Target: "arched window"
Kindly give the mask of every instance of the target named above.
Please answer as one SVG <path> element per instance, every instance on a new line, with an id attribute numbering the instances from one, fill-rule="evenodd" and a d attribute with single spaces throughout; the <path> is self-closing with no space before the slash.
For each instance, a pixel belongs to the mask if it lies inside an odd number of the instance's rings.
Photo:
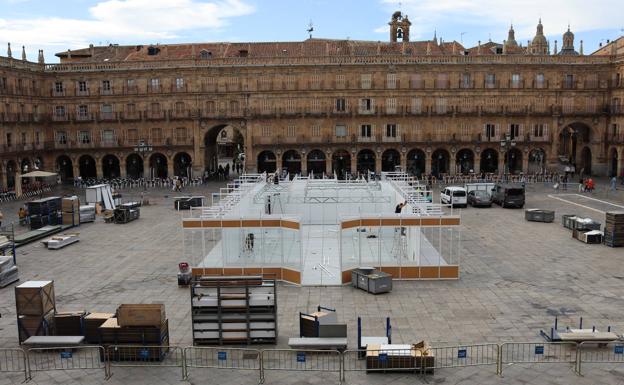
<path id="1" fill-rule="evenodd" d="M 212 53 L 211 51 L 203 50 L 200 53 L 200 59 L 208 59 L 212 58 Z"/>

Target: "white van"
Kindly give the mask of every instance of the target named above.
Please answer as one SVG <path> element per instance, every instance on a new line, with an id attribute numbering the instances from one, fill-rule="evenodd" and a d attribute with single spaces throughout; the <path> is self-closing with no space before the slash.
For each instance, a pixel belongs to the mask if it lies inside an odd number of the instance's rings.
<path id="1" fill-rule="evenodd" d="M 458 206 L 467 207 L 467 193 L 464 187 L 451 186 L 444 188 L 441 192 L 440 199 L 442 204 L 450 204 L 454 207 Z"/>

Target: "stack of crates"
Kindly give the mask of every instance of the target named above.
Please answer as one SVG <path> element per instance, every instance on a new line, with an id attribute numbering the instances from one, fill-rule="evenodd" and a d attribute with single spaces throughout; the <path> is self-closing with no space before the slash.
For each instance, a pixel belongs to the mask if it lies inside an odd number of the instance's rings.
<path id="1" fill-rule="evenodd" d="M 54 287 L 53 281 L 28 281 L 16 287 L 15 292 L 16 307 L 18 332 L 20 344 L 32 336 L 39 336 L 54 335 L 55 331 L 54 318 L 56 309 Z"/>
<path id="2" fill-rule="evenodd" d="M 604 233 L 604 242 L 606 246 L 613 247 L 620 247 L 624 246 L 624 212 L 620 211 L 621 212 L 607 212 L 606 217 Z"/>
<path id="3" fill-rule="evenodd" d="M 31 229 L 35 230 L 48 225 L 56 225 L 60 224 L 61 201 L 61 197 L 49 197 L 28 202 L 27 207 L 30 220 Z"/>
<path id="4" fill-rule="evenodd" d="M 72 226 L 72 227 L 80 225 L 80 202 L 78 196 L 68 197 L 62 198 L 62 224 L 66 226 Z"/>

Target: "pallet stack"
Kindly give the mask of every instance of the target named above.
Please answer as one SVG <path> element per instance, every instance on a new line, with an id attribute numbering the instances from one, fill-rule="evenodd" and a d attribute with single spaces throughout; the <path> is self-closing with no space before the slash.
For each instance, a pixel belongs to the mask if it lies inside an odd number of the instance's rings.
<path id="1" fill-rule="evenodd" d="M 84 317 L 84 330 L 85 342 L 91 344 L 96 344 L 100 342 L 99 327 L 103 325 L 109 318 L 114 318 L 115 314 L 111 313 L 91 313 Z"/>
<path id="2" fill-rule="evenodd" d="M 84 320 L 86 313 L 85 311 L 76 311 L 74 312 L 58 312 L 54 315 L 55 335 L 60 336 L 84 336 Z"/>
<path id="3" fill-rule="evenodd" d="M 606 246 L 613 247 L 620 247 L 624 246 L 624 212 L 620 211 L 621 212 L 607 212 L 606 217 L 604 235 L 604 242 Z"/>
<path id="4" fill-rule="evenodd" d="M 116 318 L 108 318 L 99 328 L 100 344 L 106 346 L 114 345 L 115 349 L 107 349 L 108 359 L 114 361 L 161 361 L 168 352 L 169 338 L 168 322 L 166 318 L 164 304 L 125 304 L 118 307 Z"/>
<path id="5" fill-rule="evenodd" d="M 61 211 L 61 197 L 48 197 L 50 198 L 45 198 L 28 202 L 27 207 L 30 220 L 31 230 L 35 230 L 48 225 L 58 225 Z"/>
<path id="6" fill-rule="evenodd" d="M 68 197 L 62 198 L 62 204 L 61 202 L 62 210 L 62 225 L 76 226 L 80 225 L 80 202 L 78 196 Z"/>
<path id="7" fill-rule="evenodd" d="M 18 333 L 20 344 L 32 336 L 55 335 L 55 298 L 53 281 L 29 281 L 20 285 L 15 288 L 15 293 Z"/>

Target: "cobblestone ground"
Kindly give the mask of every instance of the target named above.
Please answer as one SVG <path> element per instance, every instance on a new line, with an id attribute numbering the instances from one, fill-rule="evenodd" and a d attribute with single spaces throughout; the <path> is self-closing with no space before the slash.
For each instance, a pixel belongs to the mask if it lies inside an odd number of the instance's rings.
<path id="1" fill-rule="evenodd" d="M 560 225 L 560 215 L 571 213 L 590 217 L 604 224 L 604 210 L 624 209 L 624 191 L 608 192 L 604 181 L 591 198 L 539 185 L 528 187 L 527 208 L 556 209 L 556 222 L 549 224 L 525 222 L 523 210 L 494 208 L 462 210 L 462 241 L 461 278 L 457 281 L 429 281 L 395 282 L 393 293 L 373 296 L 349 287 L 298 287 L 281 284 L 278 295 L 280 339 L 277 347 L 286 349 L 288 338 L 298 334 L 297 312 L 312 310 L 317 304 L 338 308 L 339 320 L 349 324 L 349 347 L 356 346 L 356 318 L 362 316 L 365 335 L 383 335 L 385 316 L 392 317 L 394 343 L 411 343 L 425 339 L 435 346 L 461 344 L 542 341 L 538 330 L 550 328 L 556 315 L 560 326 L 576 326 L 581 316 L 585 324 L 604 329 L 610 324 L 617 333 L 624 333 L 624 249 L 615 249 L 600 245 L 587 245 L 571 238 L 571 232 Z M 47 251 L 39 241 L 17 249 L 21 281 L 54 279 L 58 310 L 87 310 L 93 312 L 113 312 L 120 303 L 164 303 L 169 320 L 171 345 L 183 346 L 192 345 L 188 289 L 177 287 L 176 274 L 182 251 L 181 215 L 174 210 L 170 190 L 150 190 L 147 195 L 152 205 L 142 208 L 140 220 L 124 225 L 106 224 L 99 217 L 96 223 L 79 226 L 80 242 L 58 251 Z M 346 382 L 354 384 L 409 384 L 414 383 L 477 384 L 624 384 L 624 365 L 588 364 L 583 367 L 583 377 L 576 375 L 571 364 L 505 365 L 502 377 L 496 375 L 495 366 L 442 369 L 425 378 L 409 373 L 384 374 L 346 373 Z M 105 382 L 103 370 L 43 371 L 33 372 L 32 384 L 184 384 L 179 368 L 112 368 L 113 377 Z M 208 369 L 191 369 L 188 382 L 196 384 L 252 384 L 258 382 L 258 372 Z M 18 347 L 13 285 L 0 290 L 0 348 Z M 265 371 L 266 384 L 323 384 L 340 382 L 338 373 Z M 19 202 L 0 204 L 6 222 L 15 220 Z M 18 383 L 24 379 L 18 374 L 0 373 L 0 385 Z M 188 190 L 208 196 L 222 185 L 211 184 Z M 123 192 L 131 198 L 141 192 Z M 619 208 L 603 201 L 623 206 Z"/>

